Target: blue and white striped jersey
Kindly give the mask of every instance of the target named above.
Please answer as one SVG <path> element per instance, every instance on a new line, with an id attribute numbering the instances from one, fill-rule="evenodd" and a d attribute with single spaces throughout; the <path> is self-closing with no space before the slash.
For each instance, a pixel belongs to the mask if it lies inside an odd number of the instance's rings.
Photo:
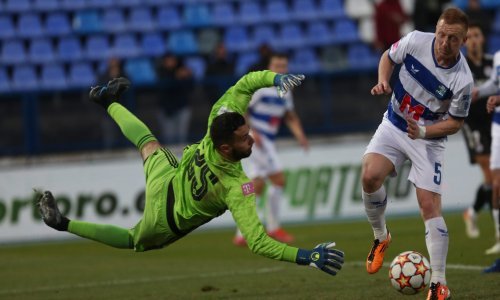
<path id="1" fill-rule="evenodd" d="M 401 68 L 394 87 L 390 103 L 385 116 L 398 128 L 406 132 L 407 124 L 405 120 L 405 112 L 411 113 L 420 126 L 430 125 L 446 119 L 450 116 L 458 118 L 463 118 L 467 117 L 470 104 L 473 85 L 473 78 L 465 57 L 460 53 L 459 58 L 455 64 L 447 68 L 442 67 L 438 65 L 434 55 L 435 34 L 413 31 L 392 45 L 388 53 L 391 60 L 397 64 L 401 64 Z"/>
<path id="2" fill-rule="evenodd" d="M 277 134 L 283 117 L 287 111 L 293 110 L 294 107 L 293 102 L 293 97 L 291 92 L 286 93 L 283 99 L 279 97 L 276 87 L 270 87 L 257 90 L 253 95 L 248 109 L 251 128 L 269 139 L 274 140 Z"/>

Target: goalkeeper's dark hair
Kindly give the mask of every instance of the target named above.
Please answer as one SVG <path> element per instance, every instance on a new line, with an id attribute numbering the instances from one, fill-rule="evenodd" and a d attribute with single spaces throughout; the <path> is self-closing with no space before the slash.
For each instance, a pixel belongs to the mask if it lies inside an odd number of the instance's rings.
<path id="1" fill-rule="evenodd" d="M 234 137 L 234 132 L 240 127 L 246 123 L 245 118 L 241 114 L 234 112 L 226 112 L 214 118 L 210 127 L 210 136 L 213 142 L 215 147 L 217 148 L 224 144 L 232 144 Z"/>
<path id="2" fill-rule="evenodd" d="M 289 59 L 289 55 L 283 52 L 275 52 L 271 54 L 270 59 L 274 58 L 287 59 L 287 60 Z"/>

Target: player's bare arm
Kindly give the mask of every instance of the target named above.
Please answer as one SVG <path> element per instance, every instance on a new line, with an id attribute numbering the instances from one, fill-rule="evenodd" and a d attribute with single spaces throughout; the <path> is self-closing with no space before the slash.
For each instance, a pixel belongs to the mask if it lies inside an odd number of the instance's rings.
<path id="1" fill-rule="evenodd" d="M 488 112 L 488 113 L 492 113 L 499 104 L 500 106 L 500 95 L 489 96 L 487 103 L 486 108 Z"/>
<path id="2" fill-rule="evenodd" d="M 295 111 L 291 110 L 292 111 L 287 111 L 284 117 L 285 122 L 290 130 L 293 134 L 297 140 L 299 144 L 303 147 L 305 151 L 308 151 L 309 147 L 308 139 L 307 138 L 304 132 L 300 119 Z"/>
<path id="3" fill-rule="evenodd" d="M 391 60 L 388 55 L 388 49 L 383 54 L 381 58 L 379 63 L 378 74 L 378 82 L 371 90 L 371 95 L 388 95 L 392 93 L 392 89 L 389 83 L 390 78 L 394 69 L 394 64 Z"/>
<path id="4" fill-rule="evenodd" d="M 419 138 L 424 139 L 429 139 L 441 137 L 454 134 L 461 128 L 464 122 L 464 119 L 458 118 L 454 118 L 450 116 L 447 120 L 440 122 L 427 126 L 422 126 L 418 125 L 416 120 L 410 115 L 406 117 L 406 119 L 408 125 L 407 132 L 408 136 L 412 139 L 417 139 Z"/>

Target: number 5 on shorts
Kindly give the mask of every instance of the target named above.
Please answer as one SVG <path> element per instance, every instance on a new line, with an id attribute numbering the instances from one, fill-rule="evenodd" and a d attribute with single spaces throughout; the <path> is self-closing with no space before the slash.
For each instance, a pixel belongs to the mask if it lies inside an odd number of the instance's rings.
<path id="1" fill-rule="evenodd" d="M 440 185 L 441 181 L 441 163 L 437 163 L 436 161 L 435 166 L 434 184 Z"/>

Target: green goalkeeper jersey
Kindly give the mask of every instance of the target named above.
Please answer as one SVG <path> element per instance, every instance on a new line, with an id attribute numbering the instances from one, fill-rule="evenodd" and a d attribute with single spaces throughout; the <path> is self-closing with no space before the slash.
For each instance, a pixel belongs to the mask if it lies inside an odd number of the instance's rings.
<path id="1" fill-rule="evenodd" d="M 257 215 L 255 196 L 251 180 L 245 175 L 240 162 L 233 162 L 226 159 L 217 152 L 211 139 L 208 129 L 205 136 L 200 142 L 189 146 L 185 148 L 182 159 L 173 179 L 173 188 L 175 197 L 174 212 L 175 223 L 181 233 L 186 233 L 223 214 L 229 208 L 238 227 L 241 231 L 251 251 L 270 258 L 294 262 L 297 254 L 298 249 L 276 241 L 267 235 Z M 274 78 L 277 74 L 270 71 L 251 72 L 244 76 L 221 97 L 213 107 L 208 120 L 208 128 L 217 115 L 229 111 L 245 114 L 253 93 L 260 88 L 273 86 Z"/>

